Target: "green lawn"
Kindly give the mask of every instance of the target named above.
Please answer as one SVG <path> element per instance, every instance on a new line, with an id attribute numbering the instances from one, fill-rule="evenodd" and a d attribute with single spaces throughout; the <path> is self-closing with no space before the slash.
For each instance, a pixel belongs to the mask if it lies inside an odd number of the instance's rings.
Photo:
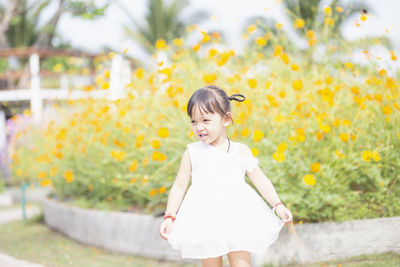
<path id="1" fill-rule="evenodd" d="M 81 244 L 68 238 L 63 235 L 48 228 L 43 224 L 41 215 L 25 222 L 15 222 L 0 226 L 0 251 L 20 259 L 24 259 L 30 261 L 44 264 L 48 267 L 57 266 L 71 266 L 102 267 L 117 266 L 142 267 L 146 266 L 151 267 L 162 266 L 160 267 L 197 266 L 194 264 L 180 264 L 172 262 L 161 261 L 140 257 L 115 253 L 102 249 Z M 357 266 L 391 267 L 400 266 L 400 254 L 390 253 L 373 255 L 367 255 L 332 261 L 323 262 L 312 264 L 283 265 L 287 267 L 292 266 L 305 266 L 309 267 L 326 266 L 344 266 L 348 267 Z M 224 266 L 229 266 L 226 256 L 223 259 Z M 272 265 L 264 265 L 266 267 Z"/>
<path id="2" fill-rule="evenodd" d="M 162 266 L 160 267 L 197 266 L 194 264 L 180 264 L 172 262 L 161 261 L 140 257 L 115 253 L 102 249 L 82 244 L 68 238 L 61 234 L 46 227 L 42 222 L 42 218 L 38 216 L 25 222 L 19 221 L 0 226 L 0 251 L 19 259 L 23 259 L 34 262 L 43 264 L 47 267 L 58 266 L 74 266 L 97 267 L 106 267 L 115 266 L 122 267 L 126 266 L 133 267 L 142 267 L 146 266 L 151 267 Z"/>
<path id="3" fill-rule="evenodd" d="M 282 267 L 318 267 L 322 266 L 337 267 L 390 267 L 396 267 L 400 266 L 400 255 L 392 252 L 388 253 L 376 254 L 362 255 L 354 257 L 344 259 L 321 262 L 312 264 L 309 263 L 305 264 L 297 264 L 279 265 Z M 264 265 L 264 267 L 273 267 L 273 265 Z"/>

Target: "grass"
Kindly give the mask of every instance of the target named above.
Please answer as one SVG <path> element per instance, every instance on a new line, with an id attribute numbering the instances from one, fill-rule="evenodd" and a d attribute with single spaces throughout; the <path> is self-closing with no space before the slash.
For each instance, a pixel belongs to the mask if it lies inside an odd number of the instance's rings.
<path id="1" fill-rule="evenodd" d="M 322 266 L 333 267 L 377 267 L 395 267 L 400 266 L 400 254 L 392 252 L 387 252 L 389 253 L 363 255 L 341 259 L 320 262 L 311 264 L 312 263 L 299 264 L 275 265 L 264 265 L 264 267 L 318 267 Z"/>
<path id="2" fill-rule="evenodd" d="M 154 267 L 158 266 L 165 267 L 193 267 L 197 264 L 183 264 L 172 262 L 162 261 L 141 257 L 111 252 L 103 249 L 79 243 L 57 232 L 50 229 L 44 225 L 42 215 L 25 221 L 15 222 L 0 226 L 0 251 L 20 259 L 24 259 L 30 261 L 40 263 L 48 267 L 59 266 L 73 266 L 102 267 L 117 266 L 122 267 L 126 266 L 135 267 Z M 384 253 L 382 254 L 373 254 L 311 264 L 299 264 L 279 265 L 283 267 L 292 267 L 305 266 L 309 267 L 324 266 L 344 266 L 348 267 L 359 266 L 390 267 L 400 266 L 400 254 L 392 253 Z M 229 266 L 227 258 L 223 256 L 223 262 L 224 266 Z M 263 267 L 268 267 L 273 265 L 266 265 Z"/>
<path id="3" fill-rule="evenodd" d="M 194 264 L 181 264 L 173 262 L 162 261 L 135 256 L 116 253 L 99 248 L 82 244 L 75 241 L 57 232 L 50 229 L 43 224 L 41 215 L 31 219 L 25 222 L 21 221 L 11 223 L 0 226 L 0 251 L 16 258 L 38 263 L 45 265 L 47 267 L 70 266 L 103 267 L 115 266 L 122 267 L 126 266 L 133 267 L 154 267 L 158 266 L 165 267 L 182 267 L 197 266 Z"/>

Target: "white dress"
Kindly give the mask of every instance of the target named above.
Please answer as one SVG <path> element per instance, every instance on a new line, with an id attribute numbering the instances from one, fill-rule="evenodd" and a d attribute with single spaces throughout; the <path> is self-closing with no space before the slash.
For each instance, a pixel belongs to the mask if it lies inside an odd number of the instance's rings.
<path id="1" fill-rule="evenodd" d="M 236 153 L 238 143 L 231 141 L 231 148 L 229 154 L 211 145 L 198 141 L 187 145 L 190 156 L 192 168 L 191 184 L 187 191 L 176 215 L 176 219 L 173 223 L 168 238 L 168 243 L 172 245 L 172 249 L 180 249 L 182 258 L 205 258 L 216 257 L 227 254 L 231 251 L 245 250 L 254 253 L 264 253 L 271 244 L 275 242 L 284 223 L 272 210 L 265 201 L 245 180 L 245 170 L 252 171 L 258 164 L 258 158 Z"/>

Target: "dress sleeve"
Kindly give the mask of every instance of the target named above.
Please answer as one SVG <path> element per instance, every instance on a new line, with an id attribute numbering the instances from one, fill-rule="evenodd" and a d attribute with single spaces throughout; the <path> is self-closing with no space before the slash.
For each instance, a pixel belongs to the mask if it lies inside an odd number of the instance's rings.
<path id="1" fill-rule="evenodd" d="M 243 161 L 245 170 L 246 170 L 251 173 L 255 168 L 257 166 L 258 166 L 259 161 L 256 157 L 247 155 L 243 157 Z"/>

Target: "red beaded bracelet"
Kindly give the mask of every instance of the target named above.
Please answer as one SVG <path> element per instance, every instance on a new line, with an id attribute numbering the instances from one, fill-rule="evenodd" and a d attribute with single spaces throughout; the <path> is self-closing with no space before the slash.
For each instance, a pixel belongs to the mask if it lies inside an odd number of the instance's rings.
<path id="1" fill-rule="evenodd" d="M 163 217 L 163 221 L 164 220 L 168 218 L 171 218 L 173 222 L 174 220 L 175 222 L 176 217 L 175 216 L 167 215 Z"/>
<path id="2" fill-rule="evenodd" d="M 285 205 L 281 202 L 279 202 L 275 204 L 274 207 L 277 207 L 279 205 Z"/>

